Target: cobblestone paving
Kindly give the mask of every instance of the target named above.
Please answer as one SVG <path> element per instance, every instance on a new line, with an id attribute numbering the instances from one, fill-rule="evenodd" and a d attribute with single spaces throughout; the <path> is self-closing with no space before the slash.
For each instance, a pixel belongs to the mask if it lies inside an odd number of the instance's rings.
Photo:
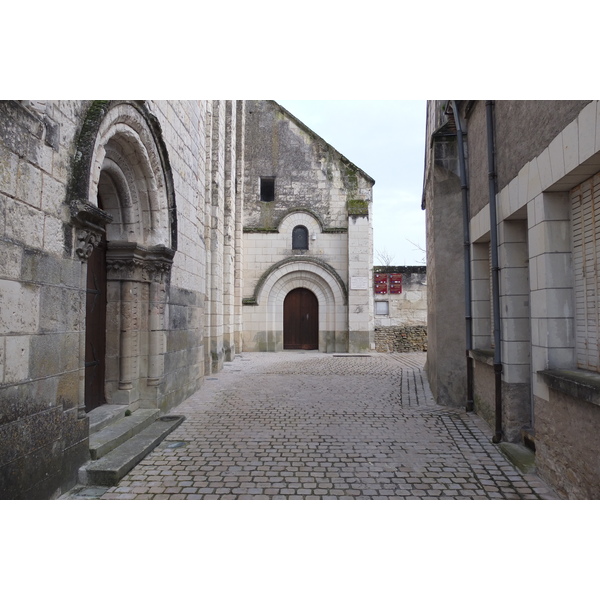
<path id="1" fill-rule="evenodd" d="M 187 416 L 185 422 L 113 488 L 82 489 L 71 498 L 134 499 L 288 499 L 322 500 L 375 499 L 554 499 L 558 497 L 534 474 L 521 474 L 490 441 L 491 434 L 481 419 L 467 412 L 435 405 L 423 369 L 426 354 L 373 354 L 369 356 L 335 355 L 301 351 L 277 353 L 245 353 L 226 365 L 222 372 L 206 378 L 204 387 L 172 412 Z"/>

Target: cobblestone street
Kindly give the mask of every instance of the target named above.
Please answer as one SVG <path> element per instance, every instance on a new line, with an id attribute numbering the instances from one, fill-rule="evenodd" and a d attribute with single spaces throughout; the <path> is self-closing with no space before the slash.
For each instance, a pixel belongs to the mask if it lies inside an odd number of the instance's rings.
<path id="1" fill-rule="evenodd" d="M 185 421 L 113 488 L 83 488 L 72 493 L 71 499 L 304 499 L 308 500 L 389 499 L 554 499 L 558 497 L 536 475 L 520 473 L 491 442 L 491 432 L 477 415 L 435 405 L 423 370 L 426 354 L 376 354 L 361 356 L 321 354 L 316 352 L 289 351 L 280 353 L 245 353 L 226 365 L 220 373 L 207 377 L 202 388 L 172 412 L 186 416 Z"/>

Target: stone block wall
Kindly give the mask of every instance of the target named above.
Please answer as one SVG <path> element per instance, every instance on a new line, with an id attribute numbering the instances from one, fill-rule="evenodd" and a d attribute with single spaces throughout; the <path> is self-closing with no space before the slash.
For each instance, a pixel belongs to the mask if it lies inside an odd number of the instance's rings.
<path id="1" fill-rule="evenodd" d="M 376 292 L 373 284 L 375 348 L 377 352 L 420 352 L 427 351 L 427 279 L 425 266 L 373 266 L 374 273 L 402 273 L 402 292 L 397 294 L 387 293 L 381 294 Z M 383 303 L 384 310 L 378 311 L 379 303 Z M 377 314 L 386 310 L 388 314 Z"/>
<path id="2" fill-rule="evenodd" d="M 319 350 L 326 351 L 368 350 L 372 348 L 372 300 L 367 282 L 370 281 L 372 260 L 372 220 L 371 213 L 373 180 L 282 107 L 273 102 L 246 102 L 246 136 L 244 186 L 243 283 L 244 351 L 266 350 L 274 351 L 283 349 L 283 303 L 285 294 L 296 288 L 304 287 L 312 291 L 319 300 Z M 305 227 L 308 232 L 308 248 L 295 250 L 291 245 L 294 227 Z M 274 179 L 274 198 L 266 201 L 261 197 L 261 178 Z"/>
<path id="3" fill-rule="evenodd" d="M 64 202 L 70 167 L 70 145 L 85 107 L 82 103 L 36 103 L 0 101 L 0 294 L 0 498 L 45 498 L 53 495 L 62 483 L 73 484 L 75 480 L 73 466 L 81 463 L 87 452 L 87 422 L 78 418 L 80 333 L 85 319 L 81 262 L 72 256 L 73 239 Z"/>
<path id="4" fill-rule="evenodd" d="M 374 333 L 375 341 L 375 350 L 378 352 L 427 352 L 427 326 L 415 325 L 402 326 L 375 327 Z"/>
<path id="5" fill-rule="evenodd" d="M 596 500 L 600 499 L 600 461 L 598 457 L 597 431 L 600 420 L 600 409 L 597 390 L 594 403 L 577 398 L 577 394 L 568 394 L 551 389 L 548 400 L 534 397 L 536 424 L 535 432 L 536 466 L 545 479 L 565 498 L 577 500 L 581 499 Z"/>
<path id="6" fill-rule="evenodd" d="M 118 327 L 122 315 L 120 289 L 130 289 L 140 300 L 131 303 L 127 318 L 134 327 L 126 355 L 134 381 L 130 389 L 121 389 L 118 377 L 106 383 L 109 402 L 170 410 L 199 387 L 203 376 L 223 364 L 225 327 L 233 340 L 236 326 L 233 295 L 222 295 L 227 283 L 234 290 L 241 266 L 225 269 L 225 260 L 232 262 L 242 235 L 235 202 L 236 155 L 237 119 L 231 103 L 220 101 L 117 103 L 77 101 L 4 101 L 0 103 L 0 273 L 0 498 L 51 498 L 75 485 L 78 467 L 88 459 L 88 420 L 83 407 L 86 304 L 86 251 L 92 251 L 94 238 L 82 236 L 79 222 L 74 222 L 73 203 L 84 203 L 92 216 L 97 202 L 94 185 L 112 191 L 108 177 L 102 177 L 104 152 L 113 163 L 119 159 L 119 145 L 109 143 L 123 134 L 137 150 L 127 160 L 138 176 L 128 175 L 126 167 L 110 171 L 113 183 L 123 174 L 134 182 L 149 178 L 121 207 L 122 211 L 113 210 L 108 239 L 141 246 L 173 242 L 173 249 L 158 249 L 162 262 L 148 263 L 140 248 L 129 259 L 130 273 L 115 259 L 109 289 L 111 306 L 108 327 Z M 86 125 L 95 120 L 99 124 L 89 143 L 91 168 L 74 189 L 73 178 L 81 158 L 76 151 L 83 142 Z M 160 208 L 159 201 L 171 181 L 174 206 Z M 107 343 L 118 352 L 121 334 L 107 331 Z M 118 374 L 119 356 L 107 356 L 107 368 Z M 164 146 L 151 146 L 151 129 Z M 149 266 L 168 267 L 168 272 L 144 270 Z M 143 224 L 147 239 L 134 238 Z M 234 235 L 227 254 L 223 238 Z M 136 202 L 146 202 L 149 209 L 136 211 Z M 230 224 L 239 222 L 237 239 Z M 122 134 L 129 126 L 138 133 Z M 107 119 L 120 123 L 112 127 Z"/>

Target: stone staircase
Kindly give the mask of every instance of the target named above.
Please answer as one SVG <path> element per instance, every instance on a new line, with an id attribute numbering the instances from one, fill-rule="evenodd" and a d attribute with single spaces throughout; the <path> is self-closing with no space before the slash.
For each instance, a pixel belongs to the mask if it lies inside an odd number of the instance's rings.
<path id="1" fill-rule="evenodd" d="M 90 461 L 79 469 L 79 483 L 88 486 L 113 486 L 159 444 L 164 438 L 181 424 L 185 417 L 173 415 L 161 416 L 159 409 L 139 409 L 131 414 L 126 407 L 108 405 L 104 405 L 88 413 L 90 424 Z"/>

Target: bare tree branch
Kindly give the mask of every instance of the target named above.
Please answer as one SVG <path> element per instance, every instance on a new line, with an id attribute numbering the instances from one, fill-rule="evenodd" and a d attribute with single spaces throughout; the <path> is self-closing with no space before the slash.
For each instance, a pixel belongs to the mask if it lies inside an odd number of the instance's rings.
<path id="1" fill-rule="evenodd" d="M 380 262 L 382 266 L 391 266 L 394 259 L 394 255 L 392 253 L 388 252 L 386 248 L 383 248 L 383 250 L 377 250 L 376 253 L 377 258 Z"/>
<path id="2" fill-rule="evenodd" d="M 419 261 L 420 264 L 426 264 L 426 250 L 416 243 L 406 238 L 408 242 L 414 246 L 418 251 L 422 252 L 423 255 Z"/>

